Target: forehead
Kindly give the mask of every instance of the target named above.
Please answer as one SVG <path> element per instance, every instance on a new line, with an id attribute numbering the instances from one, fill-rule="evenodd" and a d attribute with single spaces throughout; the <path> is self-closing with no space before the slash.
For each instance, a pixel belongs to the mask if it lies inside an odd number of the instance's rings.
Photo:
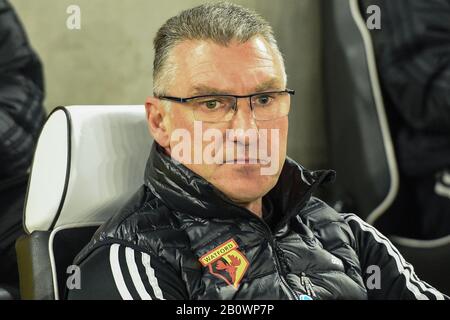
<path id="1" fill-rule="evenodd" d="M 197 40 L 191 40 L 183 41 L 174 48 L 172 54 L 172 62 L 175 68 L 174 80 L 171 85 L 179 94 L 229 93 L 234 94 L 243 94 L 271 89 L 283 89 L 285 85 L 284 67 L 280 58 L 272 47 L 261 37 L 255 37 L 244 43 L 232 42 L 226 46 L 211 41 Z M 207 87 L 219 92 L 198 92 L 206 89 Z"/>

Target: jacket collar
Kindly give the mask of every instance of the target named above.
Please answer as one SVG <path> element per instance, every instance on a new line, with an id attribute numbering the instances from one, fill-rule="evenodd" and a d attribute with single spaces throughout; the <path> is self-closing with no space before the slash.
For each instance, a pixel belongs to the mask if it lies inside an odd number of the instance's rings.
<path id="1" fill-rule="evenodd" d="M 235 204 L 220 191 L 204 179 L 180 163 L 165 154 L 161 147 L 155 142 L 152 147 L 145 171 L 145 183 L 152 193 L 162 201 L 169 209 L 190 214 L 196 216 L 208 218 L 257 217 L 249 211 Z M 308 201 L 313 193 L 319 185 L 333 181 L 335 177 L 335 172 L 331 170 L 308 171 L 288 157 L 283 166 L 281 174 L 276 185 L 265 197 L 269 198 L 273 205 L 275 214 L 280 215 L 278 224 L 284 225 L 292 217 L 298 214 L 301 209 Z"/>

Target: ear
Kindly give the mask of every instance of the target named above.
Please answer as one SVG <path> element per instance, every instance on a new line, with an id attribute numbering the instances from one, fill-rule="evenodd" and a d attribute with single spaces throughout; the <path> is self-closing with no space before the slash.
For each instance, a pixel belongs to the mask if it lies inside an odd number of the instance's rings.
<path id="1" fill-rule="evenodd" d="M 150 134 L 151 134 L 156 142 L 162 147 L 166 149 L 170 147 L 170 133 L 168 129 L 169 116 L 166 111 L 160 100 L 154 97 L 147 97 L 145 104 L 147 121 Z"/>

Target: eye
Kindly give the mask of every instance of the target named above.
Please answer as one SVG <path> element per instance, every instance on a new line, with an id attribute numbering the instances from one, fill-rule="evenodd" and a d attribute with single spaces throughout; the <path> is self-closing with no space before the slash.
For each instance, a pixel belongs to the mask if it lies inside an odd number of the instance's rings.
<path id="1" fill-rule="evenodd" d="M 204 101 L 203 104 L 206 108 L 211 110 L 216 108 L 219 107 L 219 102 L 216 100 L 207 100 L 209 101 Z"/>
<path id="2" fill-rule="evenodd" d="M 273 99 L 274 98 L 269 95 L 261 95 L 254 97 L 256 98 L 255 100 L 258 105 L 267 105 L 271 103 Z"/>

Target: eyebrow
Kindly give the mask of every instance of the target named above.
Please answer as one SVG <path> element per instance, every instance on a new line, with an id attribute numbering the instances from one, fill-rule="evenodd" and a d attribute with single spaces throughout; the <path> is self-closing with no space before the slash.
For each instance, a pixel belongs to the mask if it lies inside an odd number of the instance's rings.
<path id="1" fill-rule="evenodd" d="M 192 94 L 195 95 L 208 95 L 212 94 L 214 95 L 219 94 L 217 95 L 224 94 L 230 94 L 230 91 L 223 90 L 207 86 L 208 85 L 197 85 L 192 88 Z"/>
<path id="2" fill-rule="evenodd" d="M 279 78 L 273 77 L 261 83 L 255 87 L 255 92 L 262 92 L 272 90 L 282 90 L 282 83 Z"/>
<path id="3" fill-rule="evenodd" d="M 225 90 L 212 87 L 205 85 L 196 85 L 192 87 L 192 95 L 226 95 L 233 93 L 229 90 Z M 279 78 L 273 77 L 257 85 L 254 89 L 255 93 L 267 91 L 272 90 L 282 90 L 281 82 Z"/>

